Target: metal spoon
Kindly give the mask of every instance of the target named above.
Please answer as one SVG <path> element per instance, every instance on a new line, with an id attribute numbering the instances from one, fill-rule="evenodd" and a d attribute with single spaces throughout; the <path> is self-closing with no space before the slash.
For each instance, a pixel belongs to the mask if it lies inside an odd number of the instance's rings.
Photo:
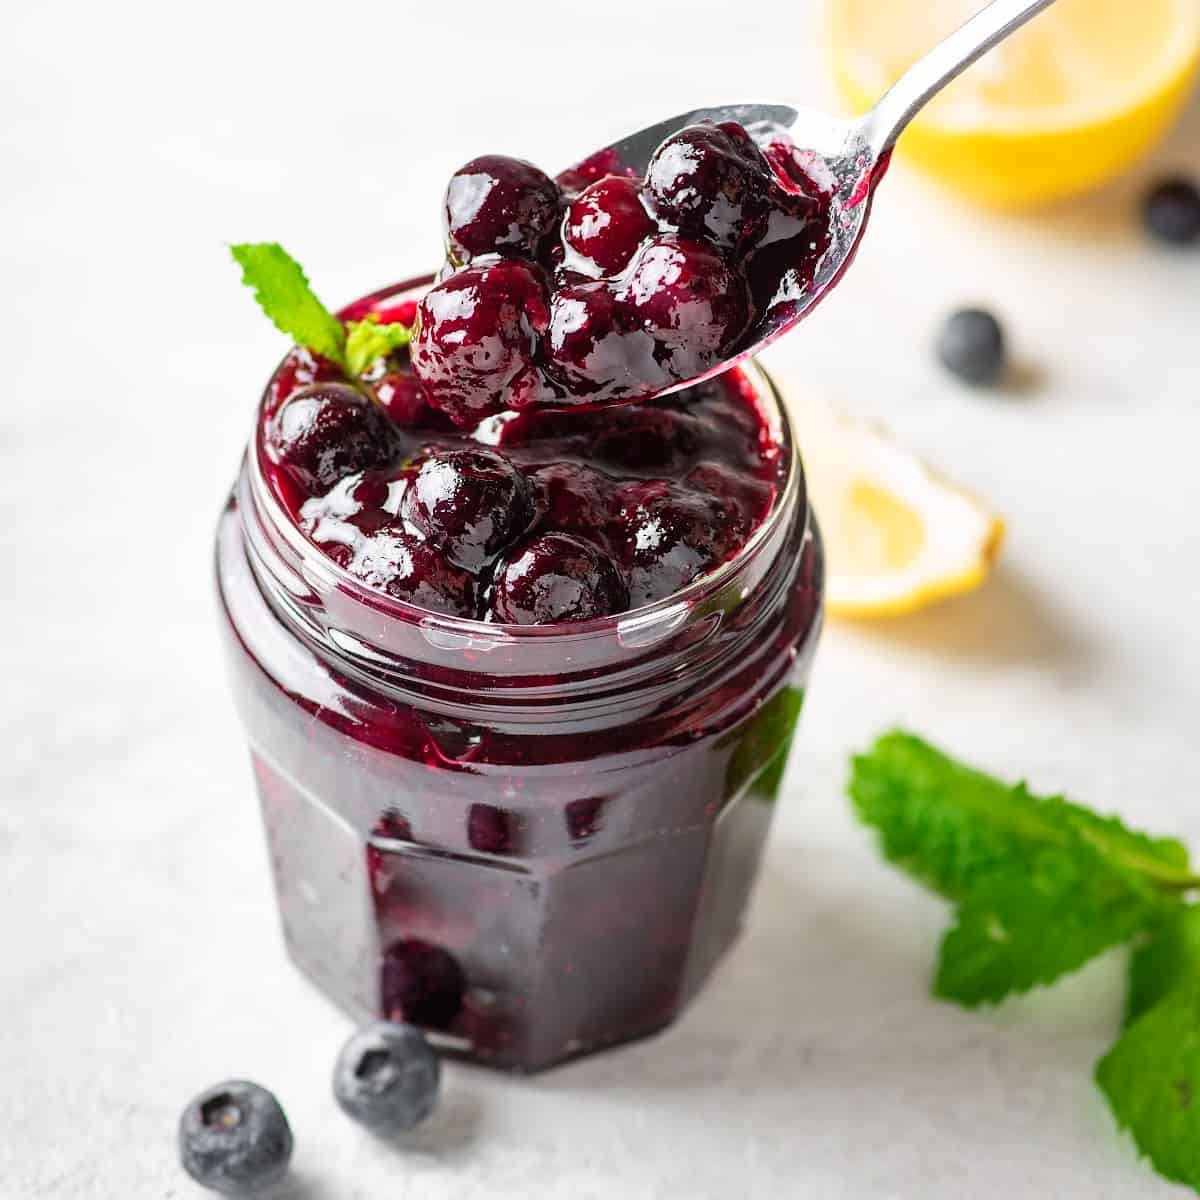
<path id="1" fill-rule="evenodd" d="M 1054 0 L 994 0 L 912 66 L 866 114 L 854 120 L 839 119 L 814 110 L 800 109 L 784 104 L 746 103 L 691 110 L 627 136 L 607 148 L 630 173 L 643 173 L 657 146 L 681 128 L 702 121 L 735 121 L 750 128 L 785 130 L 798 148 L 812 151 L 827 171 L 833 198 L 830 211 L 830 241 L 806 286 L 776 297 L 729 358 L 703 374 L 661 390 L 663 395 L 721 373 L 742 359 L 759 352 L 803 318 L 835 286 L 851 262 L 864 232 L 876 185 L 882 177 L 895 142 L 918 111 L 959 74 Z"/>

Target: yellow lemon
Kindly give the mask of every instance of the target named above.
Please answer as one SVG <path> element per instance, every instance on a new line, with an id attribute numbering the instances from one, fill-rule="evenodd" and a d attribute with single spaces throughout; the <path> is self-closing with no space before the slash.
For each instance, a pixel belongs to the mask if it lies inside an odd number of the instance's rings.
<path id="1" fill-rule="evenodd" d="M 1085 190 L 1118 174 L 1162 135 L 1188 98 L 1200 63 L 1200 0 L 1058 0 L 958 78 L 920 114 L 900 140 L 898 150 L 914 163 L 974 200 L 1003 207 L 1043 202 Z M 832 64 L 837 83 L 851 105 L 861 112 L 875 102 L 908 66 L 981 7 L 983 0 L 831 0 Z"/>
<path id="2" fill-rule="evenodd" d="M 983 582 L 999 551 L 1004 532 L 1003 522 L 982 500 L 945 478 L 878 428 L 852 422 L 814 403 L 794 407 L 793 420 L 803 455 L 808 492 L 824 539 L 827 559 L 826 606 L 830 615 L 859 618 L 892 616 L 907 613 L 933 601 L 971 590 Z"/>

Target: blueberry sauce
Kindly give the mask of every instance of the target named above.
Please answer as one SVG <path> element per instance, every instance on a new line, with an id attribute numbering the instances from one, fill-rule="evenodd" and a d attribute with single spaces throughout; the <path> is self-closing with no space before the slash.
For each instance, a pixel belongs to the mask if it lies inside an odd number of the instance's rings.
<path id="1" fill-rule="evenodd" d="M 306 351 L 296 350 L 284 361 L 268 390 L 259 425 L 260 464 L 276 494 L 297 524 L 328 556 L 359 579 L 393 596 L 444 614 L 510 624 L 589 621 L 663 599 L 736 554 L 772 507 L 784 464 L 743 377 L 737 371 L 658 400 L 631 403 L 605 410 L 505 412 L 462 430 L 431 405 L 403 350 L 356 383 L 326 381 L 329 372 Z"/>
<path id="2" fill-rule="evenodd" d="M 440 279 L 419 304 L 412 360 L 433 404 L 465 427 L 504 409 L 606 405 L 654 395 L 711 371 L 753 337 L 758 319 L 782 298 L 802 295 L 829 240 L 829 198 L 805 168 L 804 156 L 780 131 L 749 131 L 735 122 L 688 125 L 666 140 L 652 156 L 643 179 L 626 172 L 610 150 L 553 180 L 526 161 L 494 155 L 472 160 L 452 176 L 445 198 L 446 261 Z"/>

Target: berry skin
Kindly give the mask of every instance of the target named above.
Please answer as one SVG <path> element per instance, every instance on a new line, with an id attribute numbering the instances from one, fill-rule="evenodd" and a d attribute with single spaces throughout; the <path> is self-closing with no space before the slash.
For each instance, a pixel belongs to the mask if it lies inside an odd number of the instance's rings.
<path id="1" fill-rule="evenodd" d="M 476 589 L 473 577 L 441 556 L 435 548 L 408 532 L 397 522 L 391 522 L 374 529 L 355 546 L 347 568 L 356 577 L 396 598 L 435 612 L 464 617 L 474 617 L 476 612 Z"/>
<path id="2" fill-rule="evenodd" d="M 498 260 L 465 268 L 429 290 L 420 302 L 411 358 L 432 403 L 461 425 L 471 424 L 506 407 L 516 407 L 538 391 L 539 374 L 534 364 L 539 338 L 548 321 L 545 279 L 537 267 L 516 261 Z"/>
<path id="3" fill-rule="evenodd" d="M 528 481 L 503 455 L 482 446 L 433 453 L 421 462 L 401 501 L 401 515 L 458 567 L 477 572 L 524 533 L 534 517 L 533 499 Z"/>
<path id="4" fill-rule="evenodd" d="M 696 242 L 666 234 L 643 245 L 620 281 L 591 281 L 561 288 L 553 298 L 546 344 L 547 367 L 572 391 L 577 401 L 607 402 L 647 395 L 704 373 L 717 365 L 749 325 L 751 317 L 749 290 L 744 278 L 730 268 L 716 252 Z"/>
<path id="5" fill-rule="evenodd" d="M 467 825 L 468 844 L 474 849 L 486 853 L 502 854 L 512 851 L 516 824 L 515 817 L 508 811 L 486 803 L 471 804 L 468 812 Z"/>
<path id="6" fill-rule="evenodd" d="M 1200 189 L 1191 179 L 1174 178 L 1160 181 L 1145 197 L 1143 215 L 1146 227 L 1151 234 L 1165 243 L 1182 246 L 1193 244 L 1200 240 Z"/>
<path id="7" fill-rule="evenodd" d="M 618 298 L 631 307 L 639 327 L 651 333 L 657 343 L 656 357 L 664 357 L 675 381 L 686 380 L 715 366 L 751 323 L 750 297 L 744 278 L 729 267 L 720 256 L 707 247 L 684 238 L 668 235 L 646 244 L 639 253 Z"/>
<path id="8" fill-rule="evenodd" d="M 391 1022 L 377 1022 L 355 1033 L 344 1045 L 336 1061 L 333 1076 L 333 1090 L 337 1103 L 348 1116 L 373 1130 L 385 1132 L 413 1129 L 430 1115 L 436 1105 L 440 1087 L 440 1062 L 422 1032 L 415 1027 Z"/>
<path id="9" fill-rule="evenodd" d="M 613 560 L 589 541 L 563 533 L 549 533 L 525 543 L 497 571 L 493 588 L 492 606 L 497 621 L 513 624 L 547 624 L 586 621 L 623 611 L 628 607 L 628 588 Z"/>
<path id="10" fill-rule="evenodd" d="M 642 242 L 657 233 L 657 226 L 642 205 L 639 181 L 622 176 L 610 176 L 587 187 L 571 204 L 564 219 L 562 237 L 568 252 L 565 267 L 592 278 L 616 274 L 625 268 Z"/>
<path id="11" fill-rule="evenodd" d="M 985 310 L 965 307 L 954 312 L 945 321 L 938 336 L 936 348 L 939 359 L 948 370 L 966 382 L 975 385 L 987 385 L 997 383 L 1003 375 L 1006 364 L 1006 348 L 1003 330 L 995 316 Z"/>
<path id="12" fill-rule="evenodd" d="M 624 531 L 621 546 L 622 559 L 629 570 L 631 603 L 635 607 L 668 597 L 735 552 L 743 541 L 744 519 L 732 503 L 663 481 L 654 481 L 629 488 L 617 518 Z"/>
<path id="13" fill-rule="evenodd" d="M 250 1196 L 279 1181 L 286 1173 L 293 1149 L 293 1139 L 287 1119 L 279 1103 L 271 1093 L 253 1082 L 231 1080 L 210 1087 L 193 1099 L 181 1116 L 178 1132 L 180 1162 L 190 1177 L 203 1186 L 229 1196 Z"/>
<path id="14" fill-rule="evenodd" d="M 383 956 L 380 976 L 381 1006 L 388 1019 L 394 1022 L 406 1022 L 434 1028 L 444 1028 L 452 1022 L 460 1010 L 467 983 L 460 966 L 447 950 L 417 938 L 407 938 L 392 943 Z"/>
<path id="15" fill-rule="evenodd" d="M 688 127 L 671 136 L 656 150 L 647 167 L 646 182 L 656 212 L 687 236 L 707 240 L 723 250 L 744 254 L 762 234 L 770 207 L 769 185 L 774 177 L 770 166 L 744 128 L 733 122 L 718 124 L 704 123 Z"/>
<path id="16" fill-rule="evenodd" d="M 444 207 L 448 256 L 453 266 L 464 266 L 477 256 L 496 253 L 510 253 L 534 258 L 542 240 L 555 229 L 559 221 L 561 200 L 557 184 L 535 166 L 522 160 L 496 155 L 487 155 L 471 160 L 453 175 L 447 188 Z"/>
<path id="17" fill-rule="evenodd" d="M 276 414 L 268 433 L 269 445 L 280 462 L 297 482 L 311 493 L 324 491 L 351 473 L 380 466 L 389 461 L 397 451 L 394 436 L 385 418 L 360 391 L 346 384 L 324 383 L 311 385 L 293 393 Z"/>

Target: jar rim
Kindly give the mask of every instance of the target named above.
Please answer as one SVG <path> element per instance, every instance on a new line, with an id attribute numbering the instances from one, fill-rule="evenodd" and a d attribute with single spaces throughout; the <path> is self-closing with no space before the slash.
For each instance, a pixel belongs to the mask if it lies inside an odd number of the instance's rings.
<path id="1" fill-rule="evenodd" d="M 256 507 L 303 564 L 304 580 L 321 594 L 339 591 L 383 616 L 419 626 L 426 638 L 451 646 L 482 648 L 489 644 L 527 641 L 552 641 L 567 647 L 616 634 L 622 641 L 655 640 L 660 627 L 673 628 L 701 601 L 725 587 L 776 533 L 781 523 L 792 518 L 794 508 L 807 508 L 803 469 L 786 404 L 774 380 L 755 359 L 744 359 L 731 369 L 748 379 L 757 402 L 770 401 L 759 410 L 784 457 L 785 474 L 769 511 L 736 554 L 669 596 L 622 612 L 581 622 L 524 625 L 488 621 L 435 612 L 371 587 L 320 550 L 295 522 L 267 481 L 257 449 L 257 423 L 252 452 L 247 455 L 251 496 Z M 367 311 L 380 301 L 402 299 L 433 282 L 434 275 L 423 275 L 372 292 L 339 311 Z M 267 404 L 271 385 L 269 381 L 259 406 Z M 801 523 L 807 523 L 808 511 L 801 511 Z M 271 376 L 272 382 L 283 364 L 283 359 Z"/>

